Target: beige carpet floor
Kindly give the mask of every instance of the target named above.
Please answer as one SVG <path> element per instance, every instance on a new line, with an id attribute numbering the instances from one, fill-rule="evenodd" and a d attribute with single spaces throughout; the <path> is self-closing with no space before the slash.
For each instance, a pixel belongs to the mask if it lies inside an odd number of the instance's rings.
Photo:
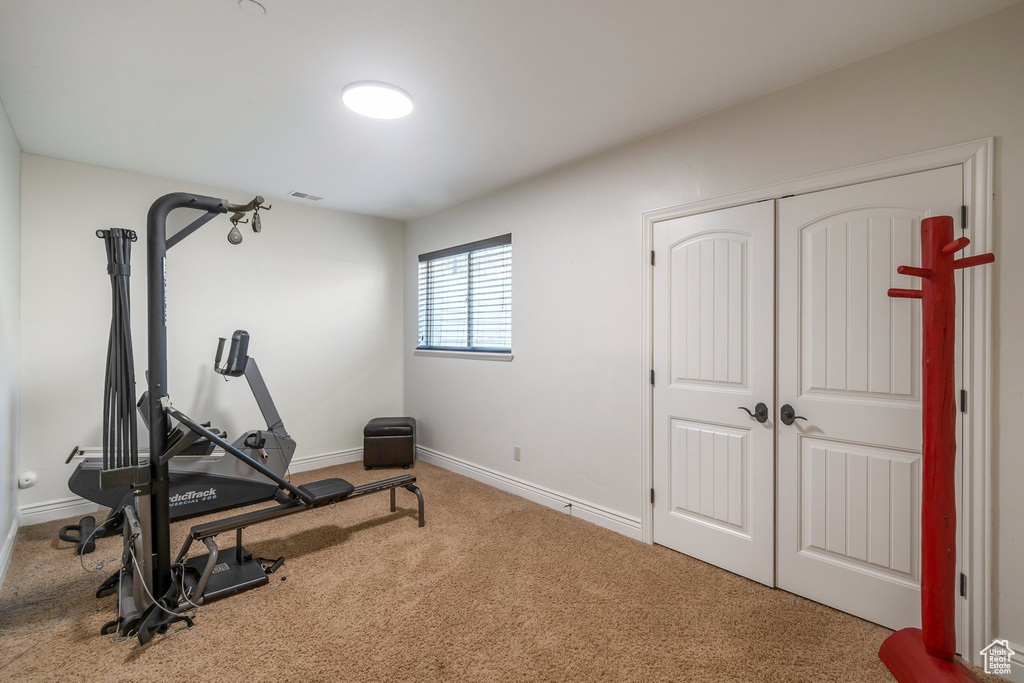
<path id="1" fill-rule="evenodd" d="M 200 610 L 195 627 L 140 647 L 137 641 L 113 642 L 98 631 L 115 613 L 114 597 L 95 599 L 95 587 L 115 566 L 120 539 L 102 539 L 85 565 L 110 562 L 100 573 L 85 573 L 68 545 L 56 539 L 59 522 L 21 528 L 0 600 L 0 630 L 0 680 L 120 681 L 273 680 L 395 681 L 566 680 L 647 681 L 892 681 L 875 653 L 888 630 L 782 591 L 772 590 L 670 550 L 644 544 L 425 463 L 413 468 L 426 497 L 427 527 L 417 528 L 414 495 L 398 490 L 398 512 L 389 514 L 386 492 L 247 529 L 246 546 L 258 555 L 287 557 L 287 580 L 235 597 Z M 357 463 L 294 476 L 299 483 L 338 475 L 358 484 L 392 475 L 389 471 L 366 472 Z M 64 619 L 50 632 L 11 633 L 11 629 L 45 628 L 60 616 L 60 602 L 67 609 Z M 174 549 L 194 521 L 172 526 Z M 24 607 L 17 603 L 51 600 Z M 219 545 L 233 546 L 230 536 Z"/>

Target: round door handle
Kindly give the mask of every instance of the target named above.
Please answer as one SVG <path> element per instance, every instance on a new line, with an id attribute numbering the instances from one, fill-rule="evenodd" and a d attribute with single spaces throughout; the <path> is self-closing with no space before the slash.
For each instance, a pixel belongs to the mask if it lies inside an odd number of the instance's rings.
<path id="1" fill-rule="evenodd" d="M 749 409 L 743 406 L 738 407 L 754 418 L 760 423 L 765 423 L 768 418 L 768 407 L 762 402 L 757 403 L 753 412 Z"/>
<path id="2" fill-rule="evenodd" d="M 780 417 L 782 422 L 786 425 L 792 425 L 795 420 L 806 420 L 807 418 L 802 416 L 796 415 L 795 409 L 790 404 L 784 404 L 780 410 Z"/>

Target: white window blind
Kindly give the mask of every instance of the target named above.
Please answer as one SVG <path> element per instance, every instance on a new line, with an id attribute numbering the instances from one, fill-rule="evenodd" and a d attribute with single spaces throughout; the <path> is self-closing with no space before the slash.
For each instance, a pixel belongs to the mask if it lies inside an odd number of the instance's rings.
<path id="1" fill-rule="evenodd" d="M 506 235 L 419 255 L 419 319 L 418 348 L 425 349 L 494 352 L 511 352 L 511 278 L 512 256 L 511 233 Z"/>

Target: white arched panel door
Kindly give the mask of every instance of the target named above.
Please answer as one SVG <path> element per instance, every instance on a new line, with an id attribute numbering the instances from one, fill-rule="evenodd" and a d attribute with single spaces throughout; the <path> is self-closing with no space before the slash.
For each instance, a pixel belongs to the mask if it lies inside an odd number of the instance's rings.
<path id="1" fill-rule="evenodd" d="M 950 214 L 959 220 L 963 184 L 962 167 L 956 166 L 779 200 L 778 343 L 778 404 L 789 405 L 806 420 L 778 424 L 778 586 L 893 629 L 920 625 L 921 356 L 920 301 L 887 298 L 889 287 L 916 288 L 919 282 L 895 272 L 898 265 L 920 265 L 920 220 L 925 217 Z"/>
<path id="2" fill-rule="evenodd" d="M 769 201 L 660 222 L 655 226 L 654 311 L 654 541 L 767 585 L 774 584 L 774 403 L 774 201 Z M 764 403 L 768 418 L 763 424 L 740 408 L 754 411 L 757 404 Z"/>

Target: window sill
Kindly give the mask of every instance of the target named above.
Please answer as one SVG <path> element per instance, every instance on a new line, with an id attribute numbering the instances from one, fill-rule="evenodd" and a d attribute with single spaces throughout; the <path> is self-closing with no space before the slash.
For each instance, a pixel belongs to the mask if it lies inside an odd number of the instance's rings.
<path id="1" fill-rule="evenodd" d="M 505 362 L 509 362 L 513 360 L 514 356 L 511 352 L 506 353 L 500 352 L 482 352 L 441 350 L 425 349 L 414 349 L 414 356 L 428 356 L 456 358 Z"/>

